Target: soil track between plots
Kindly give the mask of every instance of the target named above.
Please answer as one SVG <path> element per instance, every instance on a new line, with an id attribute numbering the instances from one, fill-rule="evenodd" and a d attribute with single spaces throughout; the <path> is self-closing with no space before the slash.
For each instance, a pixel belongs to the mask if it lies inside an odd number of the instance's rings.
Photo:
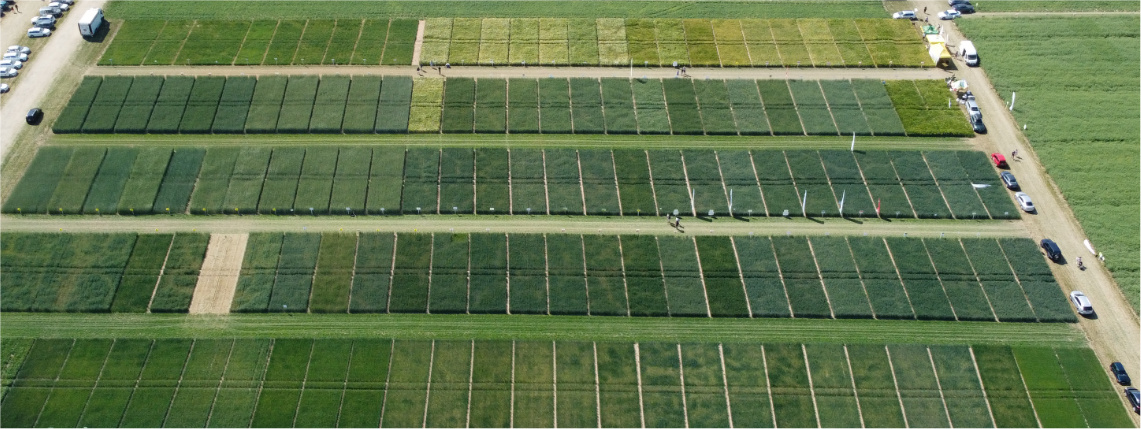
<path id="1" fill-rule="evenodd" d="M 229 313 L 235 292 L 248 239 L 248 234 L 213 234 L 210 239 L 205 258 L 189 309 L 189 314 L 224 314 Z"/>

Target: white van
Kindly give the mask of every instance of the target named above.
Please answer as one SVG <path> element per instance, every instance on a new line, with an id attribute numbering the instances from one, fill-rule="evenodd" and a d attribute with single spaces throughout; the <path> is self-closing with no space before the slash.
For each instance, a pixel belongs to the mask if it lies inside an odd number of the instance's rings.
<path id="1" fill-rule="evenodd" d="M 959 49 L 961 56 L 965 61 L 968 66 L 978 66 L 979 62 L 979 58 L 976 49 L 971 41 L 962 41 L 959 45 Z"/>

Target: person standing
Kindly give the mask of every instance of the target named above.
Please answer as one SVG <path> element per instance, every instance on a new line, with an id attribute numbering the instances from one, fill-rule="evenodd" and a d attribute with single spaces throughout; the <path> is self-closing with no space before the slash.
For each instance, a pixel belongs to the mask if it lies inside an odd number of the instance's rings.
<path id="1" fill-rule="evenodd" d="M 925 6 L 923 10 L 923 13 L 926 14 L 927 14 L 927 9 L 929 9 Z"/>

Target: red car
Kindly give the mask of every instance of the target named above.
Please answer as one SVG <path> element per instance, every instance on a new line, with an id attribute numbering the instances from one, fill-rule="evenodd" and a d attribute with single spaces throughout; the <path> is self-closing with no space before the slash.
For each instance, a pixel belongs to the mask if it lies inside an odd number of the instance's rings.
<path id="1" fill-rule="evenodd" d="M 991 158 L 996 167 L 1001 168 L 1008 168 L 1007 162 L 1005 158 L 1002 154 L 998 153 L 992 153 Z"/>

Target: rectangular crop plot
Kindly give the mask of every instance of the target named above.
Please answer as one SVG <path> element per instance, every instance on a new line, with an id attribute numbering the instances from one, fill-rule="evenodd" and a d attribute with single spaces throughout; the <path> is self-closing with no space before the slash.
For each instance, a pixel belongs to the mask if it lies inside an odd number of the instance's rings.
<path id="1" fill-rule="evenodd" d="M 551 214 L 583 213 L 585 210 L 577 151 L 569 149 L 551 149 L 544 151 L 549 205 Z"/>
<path id="2" fill-rule="evenodd" d="M 313 111 L 319 80 L 317 76 L 294 76 L 289 78 L 289 82 L 285 92 L 277 125 L 277 131 L 281 133 L 303 133 L 308 131 L 308 125 Z"/>
<path id="3" fill-rule="evenodd" d="M 609 150 L 580 150 L 579 154 L 584 200 L 587 214 L 596 215 L 618 215 L 621 211 L 615 181 L 614 161 Z"/>
<path id="4" fill-rule="evenodd" d="M 303 211 L 307 209 L 313 210 L 313 213 L 328 213 L 330 197 L 335 169 L 337 164 L 338 154 L 338 148 L 318 147 L 307 148 L 304 162 L 298 184 L 296 199 L 294 203 L 294 207 Z"/>
<path id="5" fill-rule="evenodd" d="M 119 133 L 141 133 L 146 131 L 146 123 L 157 99 L 164 81 L 163 77 L 149 76 L 134 78 L 130 91 L 127 94 L 115 125 L 114 132 Z"/>
<path id="6" fill-rule="evenodd" d="M 427 307 L 429 281 L 428 270 L 430 261 L 432 244 L 431 236 L 427 234 L 400 234 L 397 239 L 395 260 L 389 309 L 392 312 L 407 312 L 420 313 L 425 311 Z"/>
<path id="7" fill-rule="evenodd" d="M 636 79 L 631 82 L 634 98 L 634 102 L 639 131 L 642 134 L 669 134 L 671 129 L 660 79 Z"/>
<path id="8" fill-rule="evenodd" d="M 288 77 L 282 76 L 267 76 L 259 78 L 255 87 L 245 125 L 246 133 L 271 133 L 276 131 L 278 120 L 288 81 Z M 168 85 L 171 78 L 168 78 Z"/>
<path id="9" fill-rule="evenodd" d="M 841 80 L 821 80 L 820 84 L 841 135 L 848 135 L 854 133 L 861 135 L 870 135 L 871 131 L 865 119 L 850 82 Z"/>
<path id="10" fill-rule="evenodd" d="M 654 201 L 653 189 L 650 185 L 648 159 L 645 151 L 628 149 L 617 149 L 613 151 L 615 172 L 623 214 L 628 215 L 653 215 L 657 213 Z"/>
<path id="11" fill-rule="evenodd" d="M 350 86 L 350 78 L 346 76 L 325 76 L 321 80 L 317 90 L 313 113 L 309 125 L 309 133 L 341 133 L 346 107 L 346 102 Z"/>
<path id="12" fill-rule="evenodd" d="M 511 149 L 510 153 L 511 193 L 513 214 L 526 213 L 530 209 L 537 214 L 547 214 L 547 191 L 545 179 L 544 154 L 542 150 L 536 149 Z"/>
<path id="13" fill-rule="evenodd" d="M 418 28 L 418 20 L 412 19 L 392 19 L 390 25 L 384 51 L 383 64 L 390 65 L 406 65 L 411 64 L 414 51 L 415 40 Z M 360 52 L 359 46 L 357 52 Z"/>
<path id="14" fill-rule="evenodd" d="M 729 101 L 739 133 L 743 135 L 765 135 L 770 134 L 770 129 L 761 99 L 754 80 L 725 80 L 728 92 Z"/>
<path id="15" fill-rule="evenodd" d="M 116 121 L 133 81 L 132 77 L 113 76 L 105 77 L 92 101 L 90 110 L 87 114 L 82 127 L 82 133 L 108 133 L 113 131 Z"/>
<path id="16" fill-rule="evenodd" d="M 831 135 L 836 133 L 836 127 L 817 81 L 788 81 L 792 95 L 795 100 L 798 112 L 802 120 L 807 134 Z"/>
<path id="17" fill-rule="evenodd" d="M 605 129 L 605 120 L 603 116 L 600 84 L 597 79 L 583 78 L 571 78 L 570 83 L 572 122 L 575 133 L 603 133 Z"/>
<path id="18" fill-rule="evenodd" d="M 387 309 L 393 261 L 394 236 L 390 233 L 363 233 L 358 236 L 357 251 L 350 295 L 349 311 L 353 313 L 372 313 L 383 312 Z"/>
<path id="19" fill-rule="evenodd" d="M 410 106 L 413 87 L 413 78 L 397 76 L 391 76 L 384 79 L 379 98 L 376 116 L 376 132 L 404 132 L 409 129 L 410 119 Z"/>
<path id="20" fill-rule="evenodd" d="M 694 207 L 698 214 L 707 214 L 710 210 L 716 215 L 728 215 L 727 192 L 723 183 L 716 154 L 711 151 L 694 151 L 686 150 L 683 154 L 689 185 L 694 197 Z"/>
<path id="21" fill-rule="evenodd" d="M 377 114 L 377 110 L 382 83 L 382 79 L 377 76 L 359 76 L 352 79 L 347 98 L 344 114 L 342 128 L 345 133 L 368 133 L 373 132 Z"/>
<path id="22" fill-rule="evenodd" d="M 49 213 L 62 214 L 74 214 L 80 212 L 96 174 L 106 152 L 104 148 L 80 148 L 75 151 L 67 165 L 61 172 L 62 176 L 58 185 L 48 201 Z"/>
<path id="23" fill-rule="evenodd" d="M 409 214 L 435 213 L 437 209 L 439 176 L 440 172 L 440 149 L 413 148 L 408 150 L 404 164 L 404 188 L 402 206 L 402 213 Z M 377 169 L 375 161 L 373 167 Z"/>
<path id="24" fill-rule="evenodd" d="M 475 102 L 475 133 L 502 133 L 506 131 L 507 123 L 507 80 L 501 79 L 482 79 L 477 82 Z"/>
<path id="25" fill-rule="evenodd" d="M 182 120 L 179 125 L 179 133 L 208 133 L 211 128 L 225 84 L 226 79 L 221 77 L 208 77 L 196 77 L 193 87 L 187 100 L 186 108 L 183 112 Z"/>
<path id="26" fill-rule="evenodd" d="M 711 314 L 715 316 L 728 317 L 747 317 L 750 312 L 745 298 L 744 289 L 738 269 L 735 252 L 732 243 L 728 237 L 699 237 L 696 241 L 699 258 L 701 262 L 704 284 L 708 295 Z"/>
<path id="27" fill-rule="evenodd" d="M 470 149 L 454 148 L 443 148 L 440 160 L 440 181 L 439 186 L 440 190 L 439 201 L 440 206 L 439 213 L 443 214 L 450 213 L 473 213 L 474 181 L 474 151 Z"/>
<path id="28" fill-rule="evenodd" d="M 441 116 L 441 128 L 443 132 L 454 133 L 469 133 L 473 131 L 474 118 L 475 80 L 468 78 L 452 78 L 446 80 L 443 102 L 443 112 Z"/>
<path id="29" fill-rule="evenodd" d="M 294 206 L 295 199 L 305 153 L 304 148 L 279 148 L 274 150 L 267 171 L 258 206 L 259 213 L 283 214 Z"/>
<path id="30" fill-rule="evenodd" d="M 692 81 L 685 79 L 662 80 L 662 82 L 671 125 L 674 134 L 704 134 L 694 92 Z"/>
<path id="31" fill-rule="evenodd" d="M 92 76 L 86 76 L 72 95 L 64 109 L 53 125 L 53 132 L 58 133 L 75 133 L 80 131 L 90 108 L 92 102 L 96 96 L 103 79 L 102 77 Z"/>
<path id="32" fill-rule="evenodd" d="M 134 148 L 109 148 L 97 174 L 91 184 L 91 188 L 83 205 L 83 212 L 88 214 L 93 213 L 114 213 L 129 176 L 131 168 L 139 151 Z M 25 173 L 25 178 L 32 174 L 31 170 Z"/>
<path id="33" fill-rule="evenodd" d="M 688 183 L 685 179 L 685 171 L 680 152 L 669 150 L 652 150 L 647 152 L 649 157 L 650 165 L 650 173 L 655 192 L 658 209 L 658 213 L 668 213 L 672 214 L 675 210 L 680 214 L 684 213 L 694 215 Z"/>
<path id="34" fill-rule="evenodd" d="M 534 79 L 512 78 L 507 80 L 508 97 L 507 128 L 510 133 L 539 133 L 539 114 L 538 81 Z"/>
<path id="35" fill-rule="evenodd" d="M 506 213 L 511 204 L 508 186 L 510 168 L 508 151 L 504 149 L 475 149 L 475 181 L 476 185 L 475 192 L 475 208 L 477 213 L 493 213 L 496 207 L 502 213 Z"/>
<path id="36" fill-rule="evenodd" d="M 737 130 L 729 103 L 729 96 L 724 81 L 718 80 L 694 80 L 694 87 L 701 110 L 701 117 L 706 134 L 722 134 L 733 135 L 737 134 Z"/>
<path id="37" fill-rule="evenodd" d="M 468 261 L 469 253 L 469 236 L 465 234 L 434 234 L 433 241 L 432 272 L 428 309 L 429 313 L 464 313 L 468 307 L 468 287 L 466 274 L 469 267 Z"/>
<path id="38" fill-rule="evenodd" d="M 804 128 L 801 123 L 787 85 L 784 81 L 774 80 L 758 80 L 757 84 L 772 131 L 773 135 L 800 135 L 804 133 Z"/>
<path id="39" fill-rule="evenodd" d="M 699 271 L 699 264 L 694 243 L 691 238 L 660 236 L 658 240 L 658 249 L 661 256 L 670 314 L 674 316 L 708 316 L 711 312 L 706 300 L 706 293 Z"/>
<path id="40" fill-rule="evenodd" d="M 228 77 L 221 95 L 212 126 L 213 133 L 242 133 L 245 128 L 248 113 L 257 82 L 255 77 Z"/>
<path id="41" fill-rule="evenodd" d="M 198 177 L 198 182 L 191 197 L 189 205 L 189 212 L 193 214 L 214 214 L 223 212 L 225 200 L 231 177 L 233 176 L 235 163 L 240 153 L 240 148 L 213 148 L 207 150 Z"/>
<path id="42" fill-rule="evenodd" d="M 606 132 L 610 134 L 637 134 L 637 122 L 634 109 L 632 92 L 629 80 L 605 78 L 601 80 L 602 86 L 602 101 L 606 124 Z"/>
<path id="43" fill-rule="evenodd" d="M 569 81 L 562 79 L 539 79 L 539 94 L 540 128 L 542 133 L 570 133 L 572 129 L 570 106 L 570 92 Z"/>

